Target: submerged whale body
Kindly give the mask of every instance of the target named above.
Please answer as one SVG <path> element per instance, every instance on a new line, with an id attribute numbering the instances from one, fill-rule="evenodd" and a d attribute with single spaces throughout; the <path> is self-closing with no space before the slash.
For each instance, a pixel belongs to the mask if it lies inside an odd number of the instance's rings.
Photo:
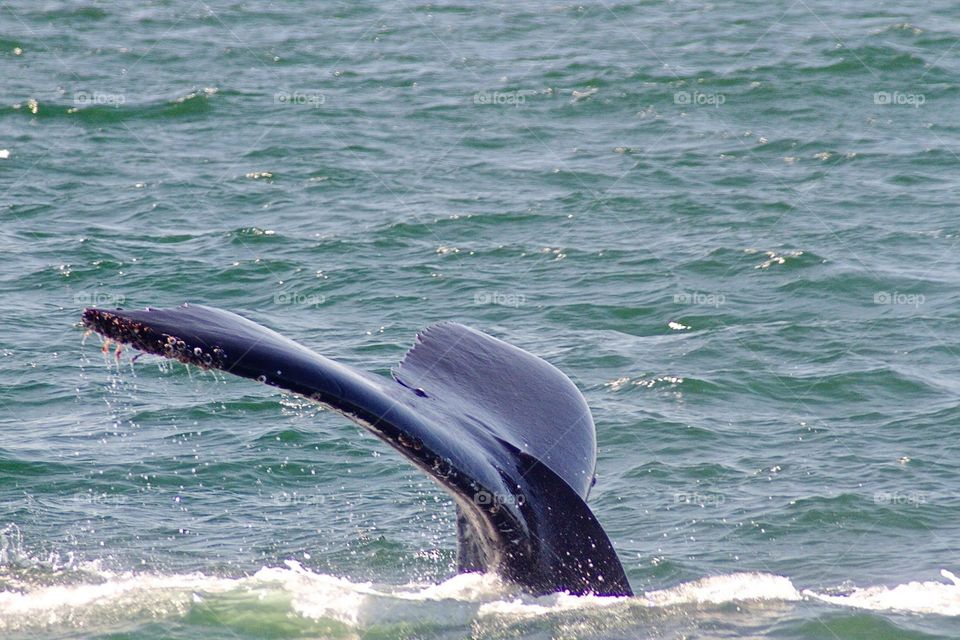
<path id="1" fill-rule="evenodd" d="M 492 571 L 536 594 L 566 591 L 575 594 L 632 595 L 630 585 L 612 544 L 585 502 L 594 478 L 596 455 L 595 429 L 589 409 L 577 387 L 560 371 L 534 355 L 466 326 L 450 322 L 433 325 L 418 334 L 415 344 L 389 378 L 371 374 L 326 358 L 269 329 L 233 313 L 209 307 L 186 304 L 177 308 L 130 311 L 85 309 L 82 323 L 105 337 L 146 352 L 256 380 L 304 396 L 342 413 L 393 447 L 431 477 L 453 497 L 457 507 L 459 571 Z"/>

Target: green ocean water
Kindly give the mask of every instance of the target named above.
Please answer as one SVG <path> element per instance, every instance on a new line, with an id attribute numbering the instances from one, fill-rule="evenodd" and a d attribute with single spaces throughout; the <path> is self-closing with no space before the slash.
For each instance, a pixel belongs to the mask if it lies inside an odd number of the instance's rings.
<path id="1" fill-rule="evenodd" d="M 960 11 L 951 3 L 830 2 L 442 3 L 388 2 L 0 2 L 0 638 L 960 638 L 960 526 L 958 306 L 960 207 Z M 235 310 L 340 361 L 385 374 L 403 355 L 419 329 L 439 320 L 461 321 L 538 354 L 566 372 L 584 392 L 598 426 L 598 480 L 589 502 L 623 561 L 638 597 L 624 600 L 523 595 L 485 576 L 454 576 L 454 505 L 431 481 L 384 445 L 335 414 L 247 381 L 110 350 L 78 325 L 83 307 L 167 306 L 186 301 Z"/>

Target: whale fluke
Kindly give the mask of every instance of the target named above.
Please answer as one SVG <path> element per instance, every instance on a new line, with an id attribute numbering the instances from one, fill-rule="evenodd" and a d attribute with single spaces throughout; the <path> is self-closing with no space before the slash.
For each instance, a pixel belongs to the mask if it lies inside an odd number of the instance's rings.
<path id="1" fill-rule="evenodd" d="M 186 304 L 177 308 L 128 311 L 90 308 L 83 311 L 83 324 L 105 337 L 146 352 L 256 380 L 310 398 L 350 418 L 403 454 L 449 493 L 457 505 L 459 563 L 460 571 L 492 571 L 536 594 L 556 592 L 620 596 L 633 594 L 614 547 L 585 502 L 593 481 L 596 456 L 595 428 L 588 407 L 577 387 L 555 367 L 525 351 L 464 325 L 446 321 L 424 329 L 391 378 L 368 373 L 324 357 L 269 329 L 233 313 L 200 305 Z"/>

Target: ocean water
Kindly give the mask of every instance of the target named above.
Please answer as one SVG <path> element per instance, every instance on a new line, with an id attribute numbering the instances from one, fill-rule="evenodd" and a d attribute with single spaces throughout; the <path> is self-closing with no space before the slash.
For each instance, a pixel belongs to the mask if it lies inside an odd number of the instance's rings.
<path id="1" fill-rule="evenodd" d="M 2 638 L 960 638 L 960 399 L 960 252 L 960 90 L 960 11 L 951 3 L 899 2 L 438 2 L 10 1 L 0 3 L 0 632 Z M 487 575 L 455 576 L 454 506 L 432 482 L 384 445 L 339 416 L 248 381 L 110 350 L 78 325 L 83 307 L 173 306 L 186 300 L 237 311 L 338 360 L 385 374 L 403 355 L 419 328 L 452 318 L 546 357 L 578 383 L 592 409 L 599 434 L 598 480 L 589 503 L 611 537 L 638 595 L 632 599 L 525 595 Z"/>

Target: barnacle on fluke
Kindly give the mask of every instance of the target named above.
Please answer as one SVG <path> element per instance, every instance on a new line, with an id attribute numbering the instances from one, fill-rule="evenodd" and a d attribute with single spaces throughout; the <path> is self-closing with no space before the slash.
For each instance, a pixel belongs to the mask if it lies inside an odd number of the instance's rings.
<path id="1" fill-rule="evenodd" d="M 224 368 L 227 355 L 219 345 L 193 344 L 180 337 L 159 331 L 139 321 L 120 316 L 113 312 L 94 308 L 88 308 L 83 311 L 82 321 L 85 327 L 121 344 L 126 344 L 144 352 L 180 361 L 185 364 L 192 364 L 204 369 L 215 368 L 219 369 Z"/>

